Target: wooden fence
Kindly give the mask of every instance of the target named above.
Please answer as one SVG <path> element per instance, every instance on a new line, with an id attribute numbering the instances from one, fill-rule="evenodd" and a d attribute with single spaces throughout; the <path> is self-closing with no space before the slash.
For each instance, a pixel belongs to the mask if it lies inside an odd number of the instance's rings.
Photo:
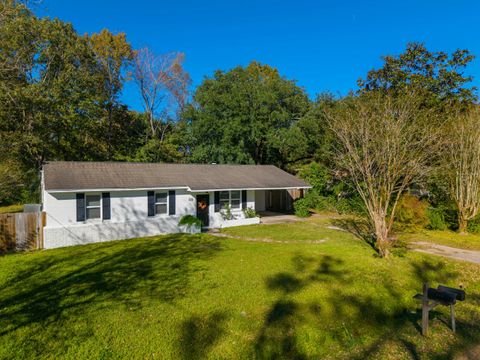
<path id="1" fill-rule="evenodd" d="M 20 213 L 0 214 L 0 253 L 17 251 L 34 250 L 43 248 L 43 229 L 46 217 L 44 212 L 37 212 L 33 213 Z"/>

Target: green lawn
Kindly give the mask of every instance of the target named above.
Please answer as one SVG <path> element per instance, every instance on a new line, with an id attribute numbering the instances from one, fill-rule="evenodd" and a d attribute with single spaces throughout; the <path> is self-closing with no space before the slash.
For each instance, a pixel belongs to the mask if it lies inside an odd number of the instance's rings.
<path id="1" fill-rule="evenodd" d="M 291 241 L 291 243 L 277 243 L 220 238 L 209 235 L 173 235 L 3 256 L 0 263 L 0 358 L 101 359 L 198 359 L 202 358 L 253 359 L 447 359 L 480 343 L 480 266 L 410 252 L 386 260 L 377 258 L 372 248 L 346 232 L 326 228 L 328 220 L 311 219 L 305 222 L 277 225 L 265 225 L 226 229 L 224 233 L 252 238 Z M 419 335 L 417 305 L 412 298 L 425 280 L 455 286 L 462 284 L 467 288 L 467 301 L 457 305 L 457 334 L 453 335 L 445 323 L 449 314 L 446 308 L 439 308 L 432 314 L 431 335 L 427 340 Z"/>

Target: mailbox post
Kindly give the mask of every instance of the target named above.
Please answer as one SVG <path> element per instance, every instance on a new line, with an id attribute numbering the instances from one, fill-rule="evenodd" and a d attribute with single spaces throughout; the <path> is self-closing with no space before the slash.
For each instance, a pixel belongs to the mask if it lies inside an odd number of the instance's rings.
<path id="1" fill-rule="evenodd" d="M 417 294 L 413 297 L 422 302 L 422 335 L 428 335 L 429 327 L 429 311 L 438 305 L 450 306 L 451 327 L 453 332 L 456 332 L 455 311 L 455 307 L 456 301 L 465 301 L 465 291 L 461 289 L 457 289 L 439 285 L 437 289 L 429 288 L 427 281 L 423 285 L 422 294 Z"/>

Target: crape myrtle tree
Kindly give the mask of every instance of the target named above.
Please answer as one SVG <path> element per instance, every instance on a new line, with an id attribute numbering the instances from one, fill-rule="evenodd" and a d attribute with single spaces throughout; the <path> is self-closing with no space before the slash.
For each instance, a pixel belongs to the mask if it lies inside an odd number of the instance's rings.
<path id="1" fill-rule="evenodd" d="M 191 154 L 191 161 L 206 163 L 230 163 L 275 164 L 283 167 L 289 154 L 285 147 L 293 148 L 286 140 L 296 140 L 289 131 L 309 109 L 309 101 L 305 92 L 292 81 L 282 77 L 276 69 L 253 61 L 246 67 L 239 66 L 227 72 L 216 71 L 212 78 L 206 78 L 196 90 L 193 103 L 186 108 L 182 115 L 182 120 L 190 126 L 188 147 Z M 291 130 L 300 138 L 304 138 L 300 128 Z M 305 145 L 300 142 L 300 147 Z"/>
<path id="2" fill-rule="evenodd" d="M 468 221 L 473 219 L 478 215 L 480 208 L 480 110 L 477 104 L 468 111 L 463 113 L 458 112 L 451 120 L 445 128 L 444 136 L 445 140 L 444 153 L 442 171 L 447 176 L 450 192 L 453 200 L 458 210 L 458 228 L 460 233 L 466 233 Z"/>
<path id="3" fill-rule="evenodd" d="M 469 109 L 478 99 L 475 87 L 470 84 L 472 77 L 468 75 L 468 66 L 475 57 L 467 50 L 461 48 L 451 53 L 430 51 L 422 43 L 409 43 L 404 52 L 396 56 L 384 56 L 382 67 L 370 71 L 365 78 L 358 81 L 359 89 L 357 94 L 365 94 L 372 91 L 379 92 L 393 96 L 400 96 L 407 92 L 415 92 L 417 98 L 421 108 L 437 113 L 437 116 L 430 116 L 430 123 L 435 122 L 439 128 L 445 125 L 446 119 L 450 119 L 451 127 L 447 132 L 455 136 L 455 122 L 462 119 L 461 114 Z M 436 176 L 431 176 L 426 184 L 415 184 L 425 188 L 433 200 L 444 209 L 453 207 L 451 195 L 457 192 L 452 190 L 452 181 L 450 187 L 446 186 L 447 179 L 445 171 L 450 172 L 436 162 L 437 158 L 432 157 L 429 165 L 436 168 Z M 457 141 L 459 134 L 456 140 L 445 138 L 448 144 Z M 448 146 L 444 149 L 454 150 Z"/>
<path id="4" fill-rule="evenodd" d="M 335 161 L 338 170 L 345 172 L 363 201 L 377 251 L 383 257 L 388 257 L 393 242 L 389 236 L 394 222 L 396 208 L 401 196 L 412 183 L 428 172 L 428 165 L 438 143 L 439 133 L 431 126 L 434 113 L 421 109 L 421 100 L 412 93 L 392 96 L 379 91 L 374 91 L 355 97 L 347 97 L 325 112 L 332 132 L 336 138 Z"/>

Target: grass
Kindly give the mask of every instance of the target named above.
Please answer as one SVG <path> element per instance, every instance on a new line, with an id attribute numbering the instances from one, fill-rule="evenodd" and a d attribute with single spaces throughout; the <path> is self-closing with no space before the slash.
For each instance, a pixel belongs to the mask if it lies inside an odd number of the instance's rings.
<path id="1" fill-rule="evenodd" d="M 459 248 L 470 250 L 480 250 L 480 234 L 460 234 L 456 232 L 450 231 L 440 231 L 424 230 L 420 230 L 413 233 L 404 233 L 399 235 L 399 239 L 409 242 L 416 241 L 429 242 Z"/>
<path id="2" fill-rule="evenodd" d="M 225 234 L 262 239 L 266 238 L 293 242 L 272 243 L 223 238 L 206 235 L 170 235 L 3 256 L 0 263 L 0 358 L 17 359 L 41 358 L 56 359 L 144 359 L 148 358 L 177 359 L 223 358 L 234 359 L 449 359 L 480 342 L 480 266 L 411 252 L 386 260 L 377 258 L 371 247 L 348 233 L 328 228 L 328 219 L 312 219 L 305 222 L 225 229 Z M 457 305 L 457 335 L 452 334 L 446 323 L 449 314 L 447 308 L 437 307 L 432 315 L 430 338 L 422 338 L 419 333 L 420 315 L 412 298 L 425 280 L 455 286 L 462 284 L 467 288 L 467 301 Z M 308 242 L 323 239 L 322 243 Z"/>
<path id="3" fill-rule="evenodd" d="M 21 204 L 15 204 L 17 205 L 0 206 L 0 214 L 13 213 L 22 212 L 23 210 L 23 205 Z"/>

